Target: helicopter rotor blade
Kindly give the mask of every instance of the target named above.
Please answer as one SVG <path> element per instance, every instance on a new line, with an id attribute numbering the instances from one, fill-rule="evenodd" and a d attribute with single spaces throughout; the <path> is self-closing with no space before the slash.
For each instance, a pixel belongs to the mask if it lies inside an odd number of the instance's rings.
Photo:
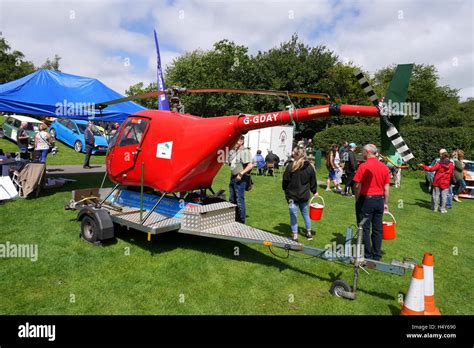
<path id="1" fill-rule="evenodd" d="M 191 89 L 174 87 L 163 91 L 156 91 L 130 96 L 96 104 L 98 109 L 103 109 L 107 106 L 125 102 L 159 96 L 165 94 L 170 95 L 174 94 L 195 93 L 229 93 L 252 94 L 296 97 L 318 99 L 330 99 L 330 95 L 323 93 L 290 92 L 286 91 L 268 90 L 246 89 L 218 88 L 193 88 Z"/>
<path id="2" fill-rule="evenodd" d="M 284 96 L 305 98 L 320 99 L 330 99 L 330 95 L 323 93 L 317 93 L 297 92 L 293 92 L 273 90 L 244 89 L 222 88 L 192 88 L 183 90 L 183 93 L 228 93 L 251 94 L 263 95 Z"/>
<path id="3" fill-rule="evenodd" d="M 97 103 L 98 109 L 102 109 L 110 105 L 112 105 L 135 100 L 142 99 L 159 96 L 168 93 L 165 91 L 152 91 L 154 92 L 149 92 L 135 95 L 127 97 L 116 99 L 105 102 Z"/>

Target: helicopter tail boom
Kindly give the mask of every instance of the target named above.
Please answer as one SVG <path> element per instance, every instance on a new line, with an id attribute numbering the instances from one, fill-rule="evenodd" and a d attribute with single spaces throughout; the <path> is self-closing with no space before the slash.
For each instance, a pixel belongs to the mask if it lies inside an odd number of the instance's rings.
<path id="1" fill-rule="evenodd" d="M 379 117 L 379 111 L 377 107 L 373 106 L 365 106 L 340 104 L 326 104 L 328 105 L 317 106 L 306 108 L 294 109 L 290 109 L 286 111 L 275 112 L 253 115 L 240 115 L 237 121 L 237 125 L 241 133 L 245 133 L 250 130 L 270 127 L 287 124 L 295 122 L 304 122 L 330 116 L 351 116 L 374 117 Z"/>

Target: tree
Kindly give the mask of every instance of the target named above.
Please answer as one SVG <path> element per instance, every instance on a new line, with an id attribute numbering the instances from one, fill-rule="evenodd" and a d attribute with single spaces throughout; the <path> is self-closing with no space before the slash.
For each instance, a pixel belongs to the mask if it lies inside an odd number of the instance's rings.
<path id="1" fill-rule="evenodd" d="M 437 121 L 436 119 L 440 112 L 450 112 L 459 104 L 458 90 L 450 88 L 449 86 L 443 86 L 439 85 L 439 77 L 435 65 L 414 64 L 407 97 L 407 102 L 419 103 L 420 107 L 420 116 L 419 123 L 426 126 L 436 125 Z M 378 70 L 375 74 L 375 78 L 378 83 L 375 88 L 379 96 L 383 96 L 385 92 L 388 88 L 395 71 L 396 66 L 390 66 Z M 403 124 L 414 123 L 412 118 L 407 117 L 403 119 Z"/>
<path id="2" fill-rule="evenodd" d="M 34 65 L 29 61 L 25 60 L 25 56 L 22 52 L 15 50 L 12 51 L 10 46 L 4 37 L 2 37 L 0 32 L 0 84 L 1 84 L 15 80 L 31 73 L 35 71 Z"/>
<path id="3" fill-rule="evenodd" d="M 180 57 L 176 58 L 166 70 L 166 86 L 175 86 L 194 88 L 200 87 L 205 88 L 250 88 L 249 78 L 252 70 L 252 62 L 246 47 L 237 45 L 229 40 L 223 40 L 214 44 L 213 49 L 208 51 L 198 50 L 187 53 Z M 252 104 L 253 97 L 244 95 L 215 93 L 217 94 L 204 94 L 182 95 L 181 100 L 185 107 L 185 111 L 197 115 L 207 117 L 211 116 L 237 114 L 241 112 L 251 113 L 255 111 Z"/>
<path id="4" fill-rule="evenodd" d="M 60 72 L 61 71 L 59 68 L 59 62 L 61 59 L 61 57 L 56 54 L 55 54 L 54 58 L 51 61 L 48 57 L 44 64 L 39 68 L 43 69 L 47 69 Z"/>
<path id="5" fill-rule="evenodd" d="M 125 92 L 126 96 L 130 96 L 137 95 L 150 92 L 157 91 L 157 83 L 154 82 L 145 87 L 143 81 L 131 86 Z M 149 109 L 158 109 L 158 96 L 153 98 L 140 99 L 133 101 Z"/>

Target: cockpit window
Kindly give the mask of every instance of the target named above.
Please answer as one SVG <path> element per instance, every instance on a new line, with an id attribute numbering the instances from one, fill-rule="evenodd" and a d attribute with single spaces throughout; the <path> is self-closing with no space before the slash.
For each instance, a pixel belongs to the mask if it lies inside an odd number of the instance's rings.
<path id="1" fill-rule="evenodd" d="M 120 147 L 125 146 L 140 144 L 147 125 L 147 121 L 142 119 L 131 118 L 133 119 L 128 120 L 121 134 L 118 146 Z"/>

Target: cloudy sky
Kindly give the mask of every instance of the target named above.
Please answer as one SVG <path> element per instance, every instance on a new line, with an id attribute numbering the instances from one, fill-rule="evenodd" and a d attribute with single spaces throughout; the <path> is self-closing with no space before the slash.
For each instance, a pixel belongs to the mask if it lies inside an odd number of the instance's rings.
<path id="1" fill-rule="evenodd" d="M 157 29 L 163 65 L 170 63 L 174 57 L 196 48 L 209 49 L 218 40 L 225 38 L 248 47 L 251 53 L 272 48 L 296 32 L 309 45 L 325 45 L 332 49 L 344 60 L 350 60 L 372 72 L 382 67 L 395 63 L 417 63 L 434 64 L 438 69 L 442 83 L 459 89 L 463 99 L 474 96 L 474 1 L 443 0 L 357 0 L 353 1 L 333 0 L 200 0 L 169 0 L 0 0 L 0 30 L 13 48 L 21 51 L 38 66 L 56 53 L 62 57 L 61 66 L 62 72 L 98 78 L 121 94 L 132 84 L 142 81 L 146 83 L 156 80 L 156 56 L 152 30 Z"/>

